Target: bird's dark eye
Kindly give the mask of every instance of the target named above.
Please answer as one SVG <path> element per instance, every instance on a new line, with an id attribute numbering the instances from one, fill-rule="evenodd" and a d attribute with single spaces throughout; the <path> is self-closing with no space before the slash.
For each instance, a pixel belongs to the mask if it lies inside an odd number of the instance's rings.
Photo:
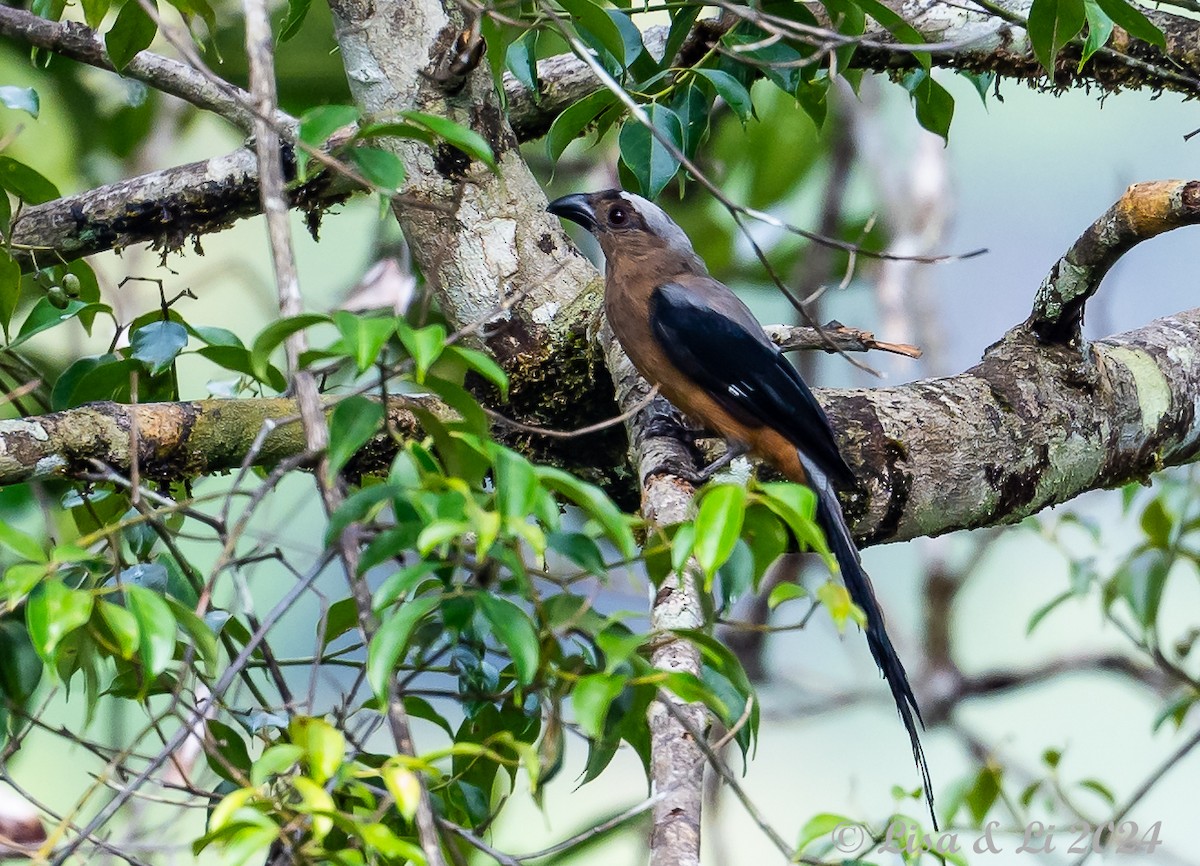
<path id="1" fill-rule="evenodd" d="M 609 212 L 609 221 L 611 225 L 618 226 L 626 224 L 629 219 L 629 214 L 627 210 L 620 206 L 615 206 Z"/>

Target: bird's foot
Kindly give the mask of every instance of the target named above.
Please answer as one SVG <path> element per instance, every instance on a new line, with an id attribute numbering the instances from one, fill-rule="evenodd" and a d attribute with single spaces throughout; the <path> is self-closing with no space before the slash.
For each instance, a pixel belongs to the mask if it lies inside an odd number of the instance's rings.
<path id="1" fill-rule="evenodd" d="M 715 475 L 730 464 L 736 458 L 748 453 L 749 447 L 742 443 L 731 443 L 723 455 L 708 465 L 700 469 L 696 470 L 667 463 L 660 464 L 645 474 L 645 478 L 657 475 L 668 474 L 688 482 L 694 486 L 699 487 L 708 481 Z"/>
<path id="2" fill-rule="evenodd" d="M 673 406 L 657 399 L 646 411 L 645 422 L 642 426 L 645 438 L 671 438 L 690 446 L 706 432 L 690 426 L 681 412 Z"/>

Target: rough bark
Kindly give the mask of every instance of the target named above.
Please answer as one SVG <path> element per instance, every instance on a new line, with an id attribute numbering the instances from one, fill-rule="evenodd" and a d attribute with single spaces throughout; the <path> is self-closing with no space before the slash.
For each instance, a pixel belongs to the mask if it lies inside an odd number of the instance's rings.
<path id="1" fill-rule="evenodd" d="M 486 63 L 447 84 L 444 67 L 457 54 L 456 41 L 464 29 L 461 9 L 453 2 L 379 2 L 371 4 L 337 0 L 332 4 L 337 38 L 355 98 L 364 112 L 380 118 L 413 108 L 450 118 L 481 133 L 490 144 L 499 168 L 495 172 L 447 144 L 432 150 L 412 140 L 392 140 L 389 145 L 403 158 L 408 176 L 401 195 L 393 200 L 393 211 L 413 248 L 415 257 L 443 312 L 456 327 L 475 326 L 483 343 L 512 376 L 508 411 L 520 420 L 548 426 L 575 427 L 581 414 L 615 414 L 611 385 L 602 374 L 602 361 L 587 337 L 597 317 L 600 281 L 594 267 L 574 249 L 557 219 L 545 211 L 546 197 L 517 149 L 517 141 L 498 99 Z M 618 435 L 600 435 L 594 442 L 593 479 L 606 480 L 623 447 Z M 563 448 L 550 442 L 541 455 L 552 460 Z"/>
<path id="2" fill-rule="evenodd" d="M 651 779 L 656 793 L 663 795 L 653 808 L 650 847 L 650 866 L 699 866 L 704 755 L 690 731 L 704 730 L 706 714 L 703 706 L 660 694 L 647 711 L 651 740 Z M 662 421 L 670 417 L 669 404 L 659 398 L 628 422 L 631 463 L 638 468 L 643 516 L 651 526 L 670 526 L 692 517 L 694 491 L 690 484 L 662 470 L 665 465 L 696 469 L 692 455 L 682 446 L 680 437 L 650 435 L 651 419 Z M 659 587 L 652 587 L 651 626 L 655 634 L 666 636 L 676 629 L 703 629 L 705 619 L 699 585 L 700 577 L 693 561 L 683 571 L 670 573 Z M 649 390 L 615 340 L 608 326 L 600 334 L 620 406 L 624 410 L 640 403 Z M 664 637 L 654 647 L 650 659 L 658 669 L 702 675 L 700 652 L 692 641 Z M 672 701 L 671 709 L 663 701 Z"/>
<path id="3" fill-rule="evenodd" d="M 141 478 L 153 481 L 174 481 L 238 469 L 248 458 L 252 465 L 271 465 L 306 451 L 297 402 L 286 398 L 136 404 L 96 403 L 32 418 L 0 420 L 0 486 L 39 478 L 87 476 L 94 471 L 96 461 L 126 476 L 134 463 L 132 428 L 137 430 L 137 464 Z M 385 471 L 396 449 L 396 438 L 381 435 L 356 457 L 350 472 Z M 418 429 L 414 416 L 398 402 L 389 407 L 390 427 L 398 438 L 413 436 Z"/>
<path id="4" fill-rule="evenodd" d="M 1033 0 L 999 0 L 995 2 L 946 3 L 935 0 L 884 0 L 885 4 L 898 13 L 929 42 L 947 46 L 932 53 L 933 65 L 970 71 L 995 73 L 1002 78 L 1021 80 L 1036 86 L 1063 88 L 1084 85 L 1100 87 L 1105 93 L 1129 89 L 1173 90 L 1194 96 L 1200 94 L 1200 52 L 1197 48 L 1198 23 L 1193 19 L 1155 10 L 1142 10 L 1164 32 L 1165 50 L 1136 39 L 1118 27 L 1109 46 L 1101 49 L 1080 69 L 1082 38 L 1066 46 L 1057 58 L 1052 82 L 1034 54 L 1024 25 Z M 914 68 L 917 64 L 911 52 L 894 50 L 888 43 L 893 41 L 884 29 L 875 24 L 868 32 L 879 40 L 879 44 L 859 49 L 853 63 L 863 68 L 879 70 Z"/>
<path id="5" fill-rule="evenodd" d="M 13 222 L 14 255 L 26 270 L 51 262 L 74 259 L 109 250 L 119 251 L 144 242 L 164 255 L 183 250 L 190 241 L 197 253 L 202 253 L 201 238 L 230 227 L 238 221 L 261 213 L 256 160 L 253 149 L 240 149 L 229 154 L 144 175 L 24 209 Z M 292 206 L 319 213 L 348 196 L 348 186 L 322 174 L 308 183 L 291 188 L 289 195 Z M 287 177 L 295 176 L 295 157 L 290 145 L 282 151 Z"/>

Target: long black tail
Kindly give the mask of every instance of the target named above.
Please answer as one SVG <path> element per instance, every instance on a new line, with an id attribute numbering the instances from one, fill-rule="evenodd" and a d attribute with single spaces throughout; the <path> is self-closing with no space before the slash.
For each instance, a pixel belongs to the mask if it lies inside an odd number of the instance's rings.
<path id="1" fill-rule="evenodd" d="M 935 829 L 937 825 L 929 769 L 918 734 L 917 721 L 924 725 L 916 699 L 901 661 L 887 634 L 883 615 L 868 575 L 862 567 L 859 555 L 846 523 L 836 492 L 827 475 L 801 453 L 800 459 L 809 479 L 809 484 L 818 496 L 817 519 L 825 533 L 831 550 L 840 567 L 843 581 L 850 597 L 866 614 L 866 635 L 871 654 L 890 688 L 899 714 L 911 740 L 914 758 L 922 776 L 923 788 Z"/>

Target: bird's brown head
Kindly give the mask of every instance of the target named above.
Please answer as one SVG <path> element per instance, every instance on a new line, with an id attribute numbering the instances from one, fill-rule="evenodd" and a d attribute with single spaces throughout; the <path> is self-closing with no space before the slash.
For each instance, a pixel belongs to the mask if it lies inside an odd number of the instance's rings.
<path id="1" fill-rule="evenodd" d="M 643 266 L 652 263 L 659 274 L 669 276 L 687 273 L 708 273 L 702 260 L 697 256 L 687 235 L 661 208 L 641 196 L 618 189 L 611 189 L 593 193 L 577 193 L 558 198 L 548 205 L 548 212 L 580 224 L 597 238 L 610 268 L 627 263 Z"/>

